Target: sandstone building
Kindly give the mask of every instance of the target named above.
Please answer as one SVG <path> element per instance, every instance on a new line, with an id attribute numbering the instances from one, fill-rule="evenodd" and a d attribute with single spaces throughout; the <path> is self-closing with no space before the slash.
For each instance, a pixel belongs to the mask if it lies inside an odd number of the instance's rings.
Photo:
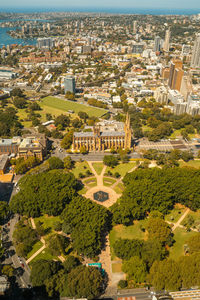
<path id="1" fill-rule="evenodd" d="M 125 125 L 123 122 L 111 121 L 104 121 L 100 122 L 96 125 L 88 132 L 75 132 L 73 138 L 73 151 L 79 151 L 83 147 L 89 151 L 102 151 L 113 148 L 116 149 L 120 148 L 127 149 L 125 148 L 131 149 L 131 133 L 130 120 L 130 116 L 127 114 Z"/>

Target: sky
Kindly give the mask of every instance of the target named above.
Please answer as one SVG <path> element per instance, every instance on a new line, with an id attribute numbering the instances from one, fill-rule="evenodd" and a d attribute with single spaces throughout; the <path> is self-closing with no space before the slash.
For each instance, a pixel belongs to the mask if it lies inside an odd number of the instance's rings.
<path id="1" fill-rule="evenodd" d="M 7 0 L 9 1 L 0 0 L 0 8 L 29 8 L 27 7 L 34 8 L 32 7 L 39 8 L 64 8 L 68 9 L 71 7 L 75 8 L 76 7 L 87 8 L 91 7 L 110 8 L 154 8 L 181 9 L 198 9 L 198 7 L 200 12 L 200 1 L 198 0 L 139 0 L 141 1 L 135 0 L 77 0 L 36 0 L 32 1 L 22 0 Z"/>

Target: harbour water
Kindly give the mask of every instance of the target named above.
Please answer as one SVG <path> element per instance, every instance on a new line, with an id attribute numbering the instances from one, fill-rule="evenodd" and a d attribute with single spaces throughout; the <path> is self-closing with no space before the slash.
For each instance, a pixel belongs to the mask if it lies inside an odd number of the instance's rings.
<path id="1" fill-rule="evenodd" d="M 15 29 L 16 28 L 4 28 L 0 27 L 0 48 L 2 48 L 2 46 L 5 46 L 13 44 L 30 45 L 35 45 L 36 43 L 36 39 L 19 39 L 11 37 L 7 32 L 7 31 Z"/>

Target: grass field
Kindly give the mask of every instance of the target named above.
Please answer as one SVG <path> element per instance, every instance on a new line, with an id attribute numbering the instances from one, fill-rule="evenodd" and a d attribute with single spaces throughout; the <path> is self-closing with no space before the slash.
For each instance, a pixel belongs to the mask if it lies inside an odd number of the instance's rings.
<path id="1" fill-rule="evenodd" d="M 191 227 L 198 227 L 199 229 L 200 221 L 200 210 L 196 210 L 198 211 L 193 212 L 195 211 L 190 211 L 186 217 L 181 223 L 182 226 L 186 220 L 187 222 L 187 218 L 190 216 L 192 216 L 194 220 L 194 225 Z"/>
<path id="2" fill-rule="evenodd" d="M 72 169 L 72 172 L 75 176 L 77 178 L 79 177 L 79 173 L 86 174 L 87 169 L 88 170 L 91 172 L 92 172 L 87 162 L 85 161 L 81 162 L 76 162 L 75 164 L 75 168 Z"/>
<path id="3" fill-rule="evenodd" d="M 41 241 L 37 241 L 39 242 L 35 243 L 32 249 L 27 255 L 27 259 L 28 259 L 36 252 L 40 249 L 43 245 Z"/>
<path id="4" fill-rule="evenodd" d="M 122 193 L 124 189 L 124 185 L 120 182 L 119 184 L 114 187 L 114 189 L 117 194 L 121 194 Z"/>
<path id="5" fill-rule="evenodd" d="M 185 211 L 187 209 L 183 208 L 180 208 L 176 207 L 170 212 L 171 213 L 165 216 L 165 220 L 173 223 L 176 223 L 180 218 Z"/>
<path id="6" fill-rule="evenodd" d="M 186 167 L 184 166 L 191 167 L 199 169 L 200 167 L 200 160 L 190 160 L 189 162 L 179 161 L 180 168 L 181 167 Z"/>
<path id="7" fill-rule="evenodd" d="M 111 255 L 113 261 L 115 257 L 113 249 L 113 246 L 116 240 L 120 238 L 125 239 L 146 239 L 146 233 L 141 230 L 142 227 L 145 227 L 147 220 L 144 220 L 140 221 L 135 221 L 134 225 L 128 226 L 120 225 L 114 226 L 110 233 L 109 237 L 111 249 Z"/>
<path id="8" fill-rule="evenodd" d="M 42 252 L 37 255 L 30 263 L 30 265 L 34 262 L 42 259 L 49 260 L 58 260 L 58 258 L 51 255 L 51 254 L 48 248 L 45 248 Z"/>
<path id="9" fill-rule="evenodd" d="M 92 165 L 98 175 L 100 175 L 103 169 L 104 165 L 104 164 L 100 162 L 98 163 L 92 163 Z"/>
<path id="10" fill-rule="evenodd" d="M 54 109 L 58 109 L 63 111 L 68 112 L 68 110 L 73 110 L 77 115 L 79 111 L 85 112 L 90 116 L 100 117 L 108 111 L 106 110 L 89 106 L 81 104 L 71 101 L 67 100 L 63 100 L 55 97 L 49 96 L 41 100 L 41 107 L 46 106 L 46 107 L 50 107 Z"/>
<path id="11" fill-rule="evenodd" d="M 38 217 L 40 218 L 35 218 L 34 220 L 37 225 L 38 220 L 39 221 L 43 223 L 43 225 L 42 223 L 43 228 L 47 230 L 48 228 L 48 233 L 46 234 L 50 234 L 52 232 L 52 228 L 55 222 L 60 221 L 60 217 L 58 216 L 55 217 L 51 216 L 43 215 L 45 216 Z"/>
<path id="12" fill-rule="evenodd" d="M 105 177 L 104 176 L 103 181 L 104 186 L 108 186 L 108 187 L 113 185 L 116 181 L 116 180 L 112 178 Z"/>
<path id="13" fill-rule="evenodd" d="M 84 183 L 88 185 L 89 187 L 93 187 L 97 185 L 97 181 L 95 177 L 91 177 L 93 178 L 89 178 L 85 180 L 84 179 Z"/>
<path id="14" fill-rule="evenodd" d="M 192 231 L 188 232 L 185 229 L 181 228 L 176 228 L 174 232 L 174 238 L 175 242 L 173 246 L 170 249 L 170 255 L 169 257 L 175 260 L 176 260 L 182 255 L 184 255 L 184 244 L 186 244 L 187 240 L 192 236 L 199 234 L 197 233 Z"/>
<path id="15" fill-rule="evenodd" d="M 130 170 L 136 166 L 136 162 L 130 162 L 128 163 L 121 164 L 123 163 L 121 163 L 112 169 L 113 168 L 107 167 L 106 170 L 106 174 L 109 170 L 110 171 L 114 174 L 116 172 L 117 172 L 123 177 L 124 177 L 126 173 L 130 171 Z"/>

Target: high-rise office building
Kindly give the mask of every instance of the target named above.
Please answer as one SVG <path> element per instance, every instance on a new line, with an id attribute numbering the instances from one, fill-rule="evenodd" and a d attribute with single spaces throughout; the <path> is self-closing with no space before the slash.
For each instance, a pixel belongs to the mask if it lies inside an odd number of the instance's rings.
<path id="1" fill-rule="evenodd" d="M 76 91 L 75 84 L 75 77 L 70 75 L 69 75 L 65 77 L 64 80 L 64 87 L 65 93 L 68 92 L 74 93 L 74 95 Z"/>
<path id="2" fill-rule="evenodd" d="M 169 74 L 169 79 L 168 84 L 170 88 L 171 89 L 172 89 L 180 91 L 182 78 L 183 78 L 184 72 L 182 68 L 183 64 L 184 63 L 180 60 L 176 59 L 171 62 Z"/>
<path id="3" fill-rule="evenodd" d="M 161 47 L 161 40 L 160 36 L 156 36 L 154 42 L 154 52 L 159 52 Z"/>
<path id="4" fill-rule="evenodd" d="M 136 33 L 137 31 L 137 23 L 136 19 L 133 23 L 133 32 Z"/>
<path id="5" fill-rule="evenodd" d="M 200 68 L 200 33 L 198 34 L 197 35 L 194 45 L 192 53 L 191 66 L 192 67 L 196 68 Z"/>
<path id="6" fill-rule="evenodd" d="M 169 29 L 167 30 L 166 30 L 164 43 L 163 48 L 163 49 L 165 52 L 169 52 L 170 43 L 170 39 L 171 33 Z"/>
<path id="7" fill-rule="evenodd" d="M 39 49 L 50 49 L 54 47 L 55 46 L 55 42 L 54 39 L 50 38 L 39 38 L 37 41 L 37 45 Z"/>

